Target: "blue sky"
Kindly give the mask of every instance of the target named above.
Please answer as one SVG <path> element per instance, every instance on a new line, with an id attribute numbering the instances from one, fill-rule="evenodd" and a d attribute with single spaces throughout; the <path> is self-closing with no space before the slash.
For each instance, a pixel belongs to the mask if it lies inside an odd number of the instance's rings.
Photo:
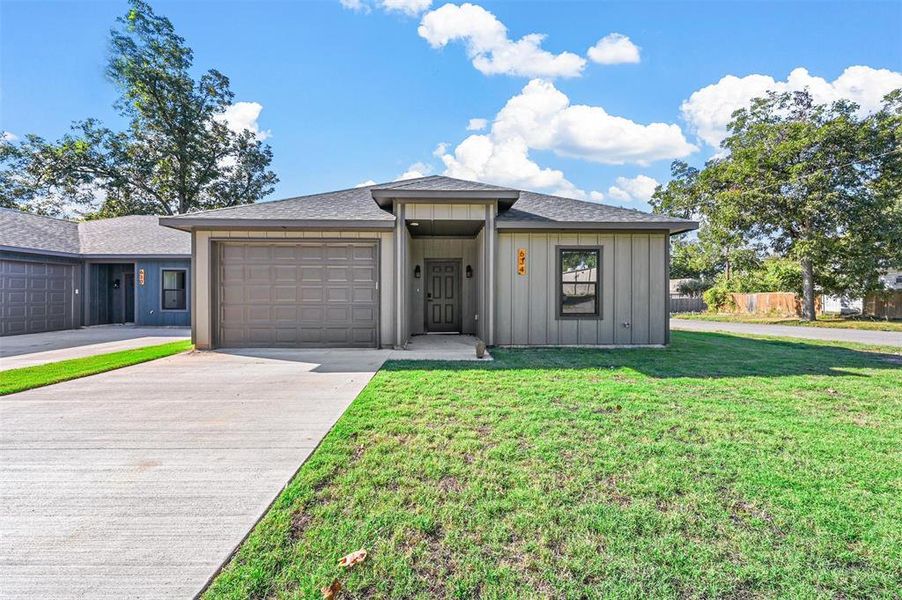
<path id="1" fill-rule="evenodd" d="M 273 167 L 281 179 L 271 199 L 341 188 L 370 180 L 387 182 L 406 172 L 444 173 L 645 209 L 652 180 L 665 183 L 674 157 L 700 165 L 713 154 L 723 125 L 734 105 L 771 87 L 810 86 L 822 100 L 850 94 L 868 109 L 888 90 L 902 85 L 902 2 L 481 2 L 465 7 L 423 0 L 339 0 L 316 2 L 152 2 L 156 11 L 169 17 L 194 50 L 197 71 L 215 67 L 230 77 L 237 101 L 260 104 L 239 106 L 235 119 L 259 128 L 274 151 Z M 64 133 L 71 121 L 93 115 L 112 125 L 121 124 L 112 106 L 117 94 L 104 77 L 108 29 L 126 9 L 125 2 L 4 2 L 0 8 L 0 129 L 18 136 L 31 132 L 53 139 Z M 610 34 L 620 34 L 595 53 L 606 65 L 587 57 L 587 50 Z M 473 117 L 488 120 L 484 130 L 466 130 Z M 542 40 L 520 38 L 535 33 L 546 35 Z"/>

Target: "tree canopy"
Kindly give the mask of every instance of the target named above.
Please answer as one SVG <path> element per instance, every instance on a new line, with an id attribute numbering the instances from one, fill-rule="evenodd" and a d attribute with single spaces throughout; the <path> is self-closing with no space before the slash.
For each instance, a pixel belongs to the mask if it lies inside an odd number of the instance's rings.
<path id="1" fill-rule="evenodd" d="M 232 131 L 225 121 L 225 113 L 234 99 L 227 76 L 212 68 L 196 78 L 192 75 L 193 53 L 168 19 L 155 13 L 143 0 L 131 0 L 129 10 L 110 32 L 110 57 L 106 75 L 121 94 L 115 106 L 129 124 L 125 131 L 113 131 L 91 117 L 72 124 L 70 132 L 54 143 L 31 133 L 19 143 L 0 142 L 0 205 L 53 216 L 74 209 L 92 216 L 116 216 L 128 214 L 173 214 L 255 202 L 271 192 L 278 177 L 268 169 L 272 158 L 271 149 L 250 130 Z"/>
<path id="2" fill-rule="evenodd" d="M 861 293 L 879 287 L 879 273 L 902 262 L 902 92 L 896 91 L 886 97 L 882 110 L 868 117 L 859 117 L 856 104 L 843 100 L 829 105 L 817 105 L 807 91 L 773 94 L 753 100 L 749 107 L 735 112 L 720 154 L 698 171 L 679 161 L 672 166 L 673 180 L 657 190 L 651 202 L 655 211 L 700 218 L 704 224 L 698 235 L 695 267 L 717 271 L 737 260 L 749 260 L 748 254 L 782 256 L 798 262 L 802 271 L 805 315 L 813 319 L 815 287 L 830 293 Z"/>

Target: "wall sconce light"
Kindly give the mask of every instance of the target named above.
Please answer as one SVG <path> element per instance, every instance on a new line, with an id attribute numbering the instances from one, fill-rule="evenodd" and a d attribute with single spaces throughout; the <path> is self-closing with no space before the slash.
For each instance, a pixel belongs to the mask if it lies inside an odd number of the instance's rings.
<path id="1" fill-rule="evenodd" d="M 413 273 L 415 278 L 420 278 L 421 276 L 421 270 L 420 265 L 416 265 L 414 268 L 414 272 Z"/>
<path id="2" fill-rule="evenodd" d="M 465 270 L 466 278 L 472 278 L 473 274 L 473 270 L 471 266 L 467 265 Z"/>

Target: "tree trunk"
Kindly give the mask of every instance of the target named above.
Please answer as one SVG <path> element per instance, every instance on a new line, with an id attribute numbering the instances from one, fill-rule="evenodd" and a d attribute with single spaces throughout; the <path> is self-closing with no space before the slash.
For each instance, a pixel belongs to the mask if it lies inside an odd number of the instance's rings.
<path id="1" fill-rule="evenodd" d="M 815 296 L 814 283 L 813 266 L 810 259 L 806 258 L 801 260 L 803 296 L 802 309 L 802 319 L 812 321 L 816 320 Z"/>

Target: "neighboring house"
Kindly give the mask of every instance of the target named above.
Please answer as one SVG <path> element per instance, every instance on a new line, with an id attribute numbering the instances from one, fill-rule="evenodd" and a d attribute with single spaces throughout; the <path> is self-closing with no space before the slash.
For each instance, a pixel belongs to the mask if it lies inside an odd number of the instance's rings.
<path id="1" fill-rule="evenodd" d="M 823 313 L 850 314 L 859 314 L 865 312 L 865 299 L 860 297 L 855 298 L 847 296 L 832 296 L 824 295 L 822 298 Z M 902 291 L 902 271 L 898 270 L 890 270 L 878 277 L 886 291 Z"/>
<path id="2" fill-rule="evenodd" d="M 490 345 L 661 345 L 669 341 L 668 300 L 669 235 L 697 228 L 696 222 L 542 194 L 438 176 L 162 218 L 161 224 L 193 233 L 192 337 L 198 348 L 257 346 L 296 347 L 403 347 L 413 334 L 461 332 L 477 336 Z"/>
<path id="3" fill-rule="evenodd" d="M 131 216 L 83 222 L 77 222 L 39 216 L 8 209 L 0 209 L 0 336 L 75 328 L 86 325 L 118 323 L 133 323 L 137 325 L 186 326 L 190 324 L 190 271 L 191 235 L 160 226 L 156 216 Z"/>

